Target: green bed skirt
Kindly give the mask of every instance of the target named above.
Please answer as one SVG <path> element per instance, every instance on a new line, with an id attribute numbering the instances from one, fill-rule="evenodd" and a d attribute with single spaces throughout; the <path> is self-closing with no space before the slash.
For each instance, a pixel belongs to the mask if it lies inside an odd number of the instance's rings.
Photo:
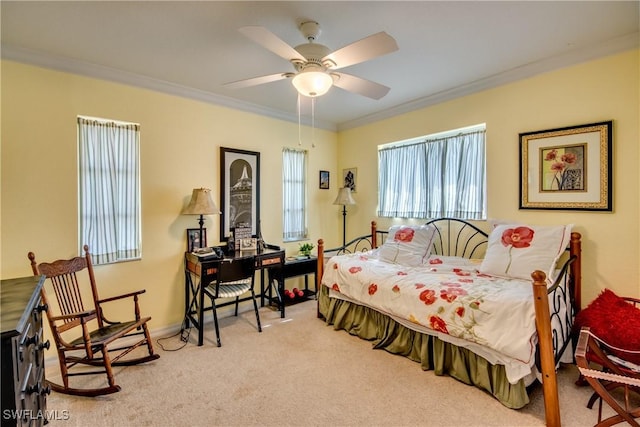
<path id="1" fill-rule="evenodd" d="M 368 307 L 329 297 L 327 286 L 321 286 L 319 298 L 319 310 L 328 324 L 333 326 L 336 330 L 344 330 L 351 334 L 373 342 L 373 348 L 386 350 L 391 353 L 401 355 L 421 364 L 422 370 L 433 370 L 436 375 L 448 375 L 464 383 L 475 386 L 490 393 L 504 405 L 514 409 L 522 408 L 530 401 L 523 379 L 516 384 L 510 384 L 507 379 L 504 366 L 491 364 L 485 359 L 468 350 L 443 341 L 436 337 L 414 331 L 400 324 L 389 317 Z"/>

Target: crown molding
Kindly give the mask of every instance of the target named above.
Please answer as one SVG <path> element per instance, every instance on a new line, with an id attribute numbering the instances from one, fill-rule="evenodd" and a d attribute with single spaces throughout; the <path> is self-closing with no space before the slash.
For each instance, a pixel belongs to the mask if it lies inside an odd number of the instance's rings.
<path id="1" fill-rule="evenodd" d="M 355 119 L 336 124 L 328 121 L 315 120 L 314 127 L 332 131 L 341 131 L 361 126 L 431 106 L 443 102 L 531 77 L 535 75 L 640 47 L 640 33 L 636 32 L 631 34 L 613 39 L 596 45 L 572 50 L 566 53 L 534 62 L 491 76 L 461 85 L 378 112 Z M 1 58 L 80 75 L 106 80 L 196 100 L 289 122 L 298 123 L 299 119 L 297 115 L 201 90 L 112 68 L 64 57 L 2 44 Z M 310 118 L 303 115 L 299 120 L 303 125 L 312 126 Z"/>
<path id="2" fill-rule="evenodd" d="M 274 109 L 201 90 L 117 69 L 42 52 L 2 44 L 1 57 L 5 59 L 93 78 L 101 79 L 178 96 L 273 118 L 290 122 L 298 123 L 298 114 L 293 114 Z M 337 124 L 330 122 L 315 119 L 315 127 L 333 131 L 337 131 Z M 302 116 L 300 120 L 301 124 L 308 126 L 312 125 L 310 117 Z"/>
<path id="3" fill-rule="evenodd" d="M 640 45 L 640 33 L 636 32 L 628 35 L 609 40 L 600 44 L 573 50 L 566 53 L 534 62 L 497 74 L 446 90 L 375 113 L 352 120 L 343 122 L 338 125 L 338 131 L 346 130 L 414 111 L 457 98 L 500 86 L 550 71 L 633 49 L 637 49 Z"/>

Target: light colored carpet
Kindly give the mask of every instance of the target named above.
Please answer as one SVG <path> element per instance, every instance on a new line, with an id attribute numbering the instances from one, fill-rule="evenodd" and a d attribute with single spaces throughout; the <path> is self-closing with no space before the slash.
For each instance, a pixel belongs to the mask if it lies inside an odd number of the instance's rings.
<path id="1" fill-rule="evenodd" d="M 196 346 L 196 330 L 191 331 L 190 342 L 179 351 L 164 351 L 154 342 L 161 358 L 146 365 L 116 368 L 116 381 L 123 388 L 119 393 L 95 398 L 74 397 L 53 392 L 48 399 L 48 410 L 68 414 L 69 420 L 52 420 L 50 426 L 203 426 L 207 425 L 248 426 L 543 426 L 545 422 L 541 386 L 537 385 L 531 392 L 531 403 L 521 410 L 508 409 L 486 393 L 448 377 L 438 377 L 408 359 L 379 350 L 372 350 L 370 343 L 328 326 L 316 317 L 315 300 L 287 307 L 287 317 L 281 320 L 279 313 L 267 308 L 260 309 L 264 332 L 257 333 L 253 311 L 247 311 L 236 317 L 221 319 L 222 348 L 215 347 L 213 324 L 207 325 L 203 347 Z M 574 386 L 577 374 L 574 366 L 564 366 L 559 373 L 559 391 L 563 426 L 588 426 L 596 423 L 597 411 L 584 407 L 591 393 L 589 387 Z M 162 341 L 164 348 L 176 348 L 183 343 L 177 337 Z M 98 386 L 97 378 L 81 377 L 79 381 Z M 47 365 L 47 372 L 54 380 L 57 366 Z"/>

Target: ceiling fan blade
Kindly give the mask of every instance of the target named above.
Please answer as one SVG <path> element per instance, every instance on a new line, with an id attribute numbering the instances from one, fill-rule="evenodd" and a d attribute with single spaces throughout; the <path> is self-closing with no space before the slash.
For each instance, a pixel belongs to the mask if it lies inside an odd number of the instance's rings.
<path id="1" fill-rule="evenodd" d="M 279 56 L 290 61 L 294 59 L 305 60 L 303 56 L 292 47 L 278 37 L 266 28 L 259 26 L 247 26 L 239 28 L 239 31 L 247 37 Z"/>
<path id="2" fill-rule="evenodd" d="M 226 83 L 223 86 L 227 88 L 234 89 L 249 87 L 281 80 L 286 78 L 291 77 L 292 73 L 278 73 L 276 74 L 268 75 L 252 78 L 237 81 Z"/>
<path id="3" fill-rule="evenodd" d="M 338 69 L 357 64 L 398 50 L 397 44 L 394 38 L 389 35 L 385 32 L 380 32 L 350 44 L 331 53 L 324 57 L 323 60 L 329 60 L 337 65 L 331 69 Z"/>
<path id="4" fill-rule="evenodd" d="M 339 77 L 334 79 L 334 85 L 345 90 L 377 100 L 381 99 L 383 97 L 389 92 L 390 88 L 386 86 L 352 75 L 343 73 L 332 73 Z"/>

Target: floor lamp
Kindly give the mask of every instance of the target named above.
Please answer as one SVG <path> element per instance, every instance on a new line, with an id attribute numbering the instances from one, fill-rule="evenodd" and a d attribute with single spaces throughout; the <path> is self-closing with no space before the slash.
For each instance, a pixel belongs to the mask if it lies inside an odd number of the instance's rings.
<path id="1" fill-rule="evenodd" d="M 188 205 L 182 212 L 182 214 L 189 215 L 199 215 L 199 221 L 200 233 L 199 238 L 200 248 L 203 247 L 204 236 L 203 235 L 204 215 L 222 214 L 211 198 L 211 189 L 199 188 L 194 190 L 193 188 L 192 197 Z"/>
<path id="2" fill-rule="evenodd" d="M 343 207 L 342 213 L 343 217 L 343 248 L 346 244 L 346 205 L 355 205 L 356 203 L 351 194 L 351 189 L 348 187 L 340 188 L 338 195 L 333 203 L 335 205 L 342 205 Z"/>

